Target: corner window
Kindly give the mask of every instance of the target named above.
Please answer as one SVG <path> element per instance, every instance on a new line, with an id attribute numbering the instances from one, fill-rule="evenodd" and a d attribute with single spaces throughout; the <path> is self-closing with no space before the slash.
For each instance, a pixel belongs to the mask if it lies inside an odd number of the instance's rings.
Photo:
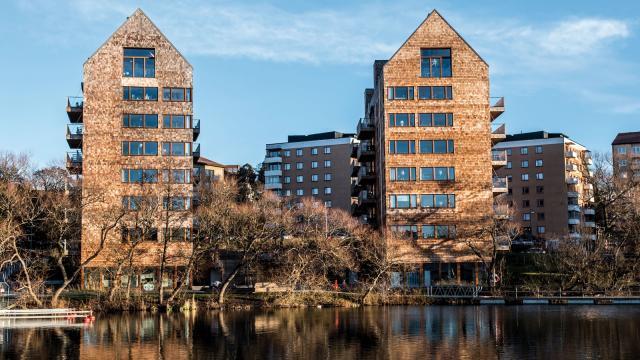
<path id="1" fill-rule="evenodd" d="M 131 48 L 124 48 L 123 69 L 123 77 L 134 77 L 155 78 L 155 49 Z"/>
<path id="2" fill-rule="evenodd" d="M 177 129 L 192 128 L 192 117 L 189 115 L 163 115 L 163 128 L 168 129 Z"/>
<path id="3" fill-rule="evenodd" d="M 191 88 L 163 88 L 163 101 L 174 102 L 192 102 L 191 95 Z"/>
<path id="4" fill-rule="evenodd" d="M 443 77 L 452 77 L 451 62 L 451 49 L 421 49 L 421 77 L 434 77 L 438 78 Z"/>

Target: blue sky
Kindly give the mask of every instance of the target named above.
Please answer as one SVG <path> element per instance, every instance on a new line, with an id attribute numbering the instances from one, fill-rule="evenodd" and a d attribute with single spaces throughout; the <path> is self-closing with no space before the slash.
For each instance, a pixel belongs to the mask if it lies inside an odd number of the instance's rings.
<path id="1" fill-rule="evenodd" d="M 281 1 L 213 1 L 25 0 L 3 2 L 0 14 L 0 97 L 3 110 L 0 150 L 29 152 L 41 166 L 61 158 L 68 149 L 64 137 L 67 119 L 64 109 L 67 95 L 81 95 L 82 64 L 138 6 L 143 9 L 194 66 L 194 102 L 196 117 L 202 119 L 201 143 L 204 156 L 225 163 L 257 163 L 264 157 L 264 143 L 284 141 L 287 135 L 336 130 L 350 133 L 363 111 L 363 88 L 372 86 L 372 60 L 389 58 L 434 7 L 438 10 L 490 64 L 492 96 L 505 96 L 507 110 L 500 120 L 507 123 L 509 132 L 544 130 L 564 133 L 595 151 L 608 151 L 616 132 L 640 131 L 640 1 L 585 2 L 581 1 L 375 1 Z"/>

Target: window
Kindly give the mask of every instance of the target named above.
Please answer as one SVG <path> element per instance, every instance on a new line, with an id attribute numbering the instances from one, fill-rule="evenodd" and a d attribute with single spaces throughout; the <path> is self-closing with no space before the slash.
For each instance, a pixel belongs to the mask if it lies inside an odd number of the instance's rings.
<path id="1" fill-rule="evenodd" d="M 144 155 L 149 156 L 154 156 L 158 155 L 158 142 L 128 141 L 122 141 L 122 155 L 127 156 L 142 156 Z"/>
<path id="2" fill-rule="evenodd" d="M 330 187 L 325 187 L 324 189 L 324 193 L 325 195 L 329 195 L 332 194 L 332 188 Z"/>
<path id="3" fill-rule="evenodd" d="M 328 147 L 324 147 L 324 154 L 331 154 L 331 147 L 327 146 Z"/>
<path id="4" fill-rule="evenodd" d="M 189 169 L 165 169 L 162 174 L 163 178 L 163 182 L 167 183 L 182 184 L 186 184 L 191 183 L 191 175 Z"/>
<path id="5" fill-rule="evenodd" d="M 424 194 L 420 196 L 420 206 L 423 208 L 455 208 L 455 194 Z"/>
<path id="6" fill-rule="evenodd" d="M 291 154 L 290 150 L 284 150 L 284 155 L 285 157 L 289 157 Z"/>
<path id="7" fill-rule="evenodd" d="M 304 177 L 302 175 L 298 175 L 297 177 L 296 175 L 296 182 L 298 183 L 302 183 L 304 181 Z"/>
<path id="8" fill-rule="evenodd" d="M 163 115 L 163 128 L 168 129 L 177 129 L 192 128 L 192 117 L 189 115 Z"/>
<path id="9" fill-rule="evenodd" d="M 456 233 L 455 226 L 451 225 L 422 225 L 422 238 L 427 239 L 455 239 Z"/>
<path id="10" fill-rule="evenodd" d="M 291 196 L 291 191 L 290 189 L 286 189 L 285 191 L 284 189 L 284 196 Z"/>
<path id="11" fill-rule="evenodd" d="M 302 170 L 303 168 L 303 164 L 305 163 L 301 162 L 297 162 L 296 165 L 296 169 L 298 170 Z"/>
<path id="12" fill-rule="evenodd" d="M 139 210 L 140 206 L 142 205 L 143 199 L 141 196 L 123 196 L 122 199 L 122 205 L 125 210 L 130 210 L 134 211 Z"/>
<path id="13" fill-rule="evenodd" d="M 417 88 L 419 93 L 417 97 L 421 100 L 452 100 L 452 86 L 421 86 Z"/>
<path id="14" fill-rule="evenodd" d="M 313 174 L 311 177 L 311 181 L 313 182 L 317 182 L 319 177 L 318 176 L 317 174 Z"/>
<path id="15" fill-rule="evenodd" d="M 424 167 L 420 169 L 421 180 L 426 181 L 451 181 L 455 180 L 455 167 L 434 167 L 436 168 L 428 167 Z"/>
<path id="16" fill-rule="evenodd" d="M 406 113 L 388 113 L 389 125 L 391 127 L 411 127 L 415 126 L 415 114 L 411 113 L 412 114 Z"/>
<path id="17" fill-rule="evenodd" d="M 453 126 L 453 113 L 420 113 L 419 116 L 419 126 L 428 127 L 449 127 Z"/>
<path id="18" fill-rule="evenodd" d="M 304 194 L 304 190 L 302 189 L 297 189 L 296 191 L 296 195 L 299 196 L 303 196 Z"/>
<path id="19" fill-rule="evenodd" d="M 528 149 L 527 147 L 524 147 L 520 148 L 520 154 L 523 155 L 527 155 L 528 153 Z"/>
<path id="20" fill-rule="evenodd" d="M 284 178 L 284 182 L 285 184 L 289 184 L 291 181 L 291 177 L 289 176 L 285 176 Z"/>
<path id="21" fill-rule="evenodd" d="M 412 168 L 406 167 L 402 167 L 398 168 L 390 168 L 390 181 L 416 181 L 416 168 L 410 167 Z"/>
<path id="22" fill-rule="evenodd" d="M 191 156 L 191 143 L 185 142 L 162 142 L 162 156 Z"/>
<path id="23" fill-rule="evenodd" d="M 327 181 L 331 181 L 332 179 L 332 174 L 330 173 L 325 173 L 324 176 L 324 180 Z"/>
<path id="24" fill-rule="evenodd" d="M 528 160 L 524 160 L 522 161 L 521 162 L 521 168 L 527 168 L 529 167 L 529 163 Z"/>
<path id="25" fill-rule="evenodd" d="M 535 166 L 538 167 L 542 167 L 543 165 L 543 161 L 542 159 L 539 159 L 535 160 Z"/>
<path id="26" fill-rule="evenodd" d="M 434 77 L 438 78 L 443 77 L 452 77 L 451 60 L 451 49 L 421 49 L 421 77 Z"/>
<path id="27" fill-rule="evenodd" d="M 265 184 L 279 184 L 281 183 L 280 178 L 280 176 L 265 176 Z"/>
<path id="28" fill-rule="evenodd" d="M 619 162 L 619 166 L 622 167 L 626 167 L 628 164 L 627 160 L 620 160 Z"/>
<path id="29" fill-rule="evenodd" d="M 312 188 L 312 195 L 318 195 L 319 193 L 319 192 L 318 188 Z"/>
<path id="30" fill-rule="evenodd" d="M 530 201 L 528 200 L 523 200 L 522 203 L 522 207 L 525 208 L 530 206 Z"/>
<path id="31" fill-rule="evenodd" d="M 537 207 L 544 207 L 544 199 L 537 199 L 536 203 Z"/>
<path id="32" fill-rule="evenodd" d="M 284 163 L 284 170 L 291 170 L 291 164 L 289 163 Z"/>
<path id="33" fill-rule="evenodd" d="M 415 154 L 415 140 L 390 140 L 389 143 L 389 154 Z"/>
<path id="34" fill-rule="evenodd" d="M 429 154 L 434 153 L 439 154 L 450 153 L 454 153 L 454 140 L 420 140 L 420 154 Z"/>
<path id="35" fill-rule="evenodd" d="M 191 206 L 191 198 L 187 196 L 172 196 L 168 197 L 163 197 L 163 210 L 180 211 L 189 210 Z"/>
<path id="36" fill-rule="evenodd" d="M 536 179 L 539 180 L 543 180 L 544 178 L 544 174 L 542 173 L 536 173 Z"/>
<path id="37" fill-rule="evenodd" d="M 143 235 L 143 229 L 139 228 L 121 228 L 121 238 L 123 243 L 142 241 L 158 241 L 158 228 L 149 228 Z"/>
<path id="38" fill-rule="evenodd" d="M 331 160 L 325 160 L 324 163 L 324 167 L 326 168 L 330 168 L 331 166 Z"/>
<path id="39" fill-rule="evenodd" d="M 527 185 L 526 187 L 522 187 L 522 194 L 529 194 L 529 188 Z"/>
<path id="40" fill-rule="evenodd" d="M 124 48 L 123 69 L 123 77 L 136 77 L 155 78 L 155 49 L 131 48 Z"/>
<path id="41" fill-rule="evenodd" d="M 531 213 L 526 212 L 528 213 L 523 213 L 522 216 L 522 220 L 525 221 L 530 221 L 531 219 Z"/>
<path id="42" fill-rule="evenodd" d="M 158 170 L 154 169 L 122 169 L 122 182 L 129 183 L 157 183 L 158 179 Z"/>
<path id="43" fill-rule="evenodd" d="M 316 148 L 312 148 L 311 151 L 311 155 L 317 155 L 318 153 L 318 149 Z"/>
<path id="44" fill-rule="evenodd" d="M 324 206 L 328 208 L 331 208 L 332 206 L 332 202 L 331 200 L 328 200 L 324 201 Z"/>
<path id="45" fill-rule="evenodd" d="M 192 92 L 191 88 L 168 88 L 164 87 L 163 90 L 163 101 L 176 102 L 191 102 L 192 100 L 191 92 Z"/>
<path id="46" fill-rule="evenodd" d="M 181 242 L 187 241 L 191 241 L 191 229 L 184 227 L 179 227 L 177 228 L 163 229 L 163 234 L 164 238 L 170 241 Z"/>
<path id="47" fill-rule="evenodd" d="M 544 193 L 544 186 L 536 186 L 536 193 L 540 194 Z"/>
<path id="48" fill-rule="evenodd" d="M 540 154 L 543 153 L 543 146 L 536 146 L 535 148 L 535 152 L 536 154 Z"/>
<path id="49" fill-rule="evenodd" d="M 510 161 L 508 161 L 506 167 L 508 169 L 512 169 L 512 162 Z"/>
<path id="50" fill-rule="evenodd" d="M 122 126 L 125 128 L 158 128 L 158 115 L 154 114 L 123 114 L 123 121 Z"/>
<path id="51" fill-rule="evenodd" d="M 521 180 L 524 181 L 528 181 L 529 179 L 529 178 L 528 174 L 521 174 Z"/>
<path id="52" fill-rule="evenodd" d="M 410 194 L 404 194 L 402 195 L 390 195 L 390 208 L 397 208 L 401 209 L 406 208 L 417 208 L 417 195 L 413 194 L 409 195 Z"/>
<path id="53" fill-rule="evenodd" d="M 413 239 L 417 239 L 418 237 L 418 229 L 417 225 L 391 225 L 390 230 L 397 235 L 403 238 Z"/>
<path id="54" fill-rule="evenodd" d="M 538 214 L 537 212 L 537 220 L 541 221 L 545 220 L 545 214 L 543 212 L 539 212 Z"/>
<path id="55" fill-rule="evenodd" d="M 303 149 L 296 149 L 296 156 L 301 157 L 299 156 L 303 156 Z"/>
<path id="56" fill-rule="evenodd" d="M 414 100 L 414 88 L 409 86 L 396 86 L 394 87 L 388 87 L 387 96 L 388 100 Z"/>
<path id="57" fill-rule="evenodd" d="M 511 156 L 512 154 L 512 149 L 508 149 L 506 150 L 507 156 Z"/>
<path id="58" fill-rule="evenodd" d="M 540 234 L 544 234 L 545 232 L 545 227 L 543 226 L 537 226 L 536 231 Z"/>
<path id="59" fill-rule="evenodd" d="M 311 164 L 311 168 L 313 169 L 318 168 L 318 162 L 316 161 L 312 161 Z"/>
<path id="60" fill-rule="evenodd" d="M 137 87 L 123 86 L 123 100 L 136 101 L 157 101 L 158 97 L 158 87 Z"/>

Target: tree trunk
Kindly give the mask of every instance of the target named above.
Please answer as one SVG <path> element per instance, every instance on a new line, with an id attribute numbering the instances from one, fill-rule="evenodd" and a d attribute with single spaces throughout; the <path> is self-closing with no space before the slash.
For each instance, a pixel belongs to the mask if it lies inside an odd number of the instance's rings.
<path id="1" fill-rule="evenodd" d="M 244 263 L 241 262 L 235 267 L 233 271 L 230 275 L 224 282 L 221 287 L 218 297 L 218 303 L 222 306 L 224 302 L 224 298 L 226 291 L 228 287 L 234 279 L 239 272 Z"/>
<path id="2" fill-rule="evenodd" d="M 119 290 L 121 281 L 122 270 L 124 266 L 124 262 L 120 262 L 118 266 L 115 275 L 113 284 L 109 290 L 108 297 L 108 302 L 112 302 L 115 296 L 117 290 Z"/>
<path id="3" fill-rule="evenodd" d="M 380 271 L 374 280 L 368 288 L 360 299 L 360 304 L 364 304 L 364 302 L 369 294 L 370 294 L 377 284 L 377 283 L 384 273 L 386 273 L 389 267 L 385 267 L 384 269 Z"/>
<path id="4" fill-rule="evenodd" d="M 38 297 L 33 290 L 30 276 L 26 264 L 23 259 L 18 250 L 15 237 L 12 242 L 13 247 L 17 258 L 20 263 L 26 279 L 28 292 L 33 301 L 40 307 L 44 306 L 42 302 Z"/>

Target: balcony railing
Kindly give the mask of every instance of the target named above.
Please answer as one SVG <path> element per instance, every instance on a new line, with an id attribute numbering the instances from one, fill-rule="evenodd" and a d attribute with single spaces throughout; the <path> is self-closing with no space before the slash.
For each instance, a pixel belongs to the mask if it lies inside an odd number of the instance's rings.
<path id="1" fill-rule="evenodd" d="M 357 138 L 361 140 L 365 139 L 369 139 L 373 137 L 374 129 L 374 124 L 372 120 L 368 118 L 361 118 L 358 123 L 357 128 Z"/>
<path id="2" fill-rule="evenodd" d="M 506 150 L 492 150 L 492 160 L 500 162 L 505 161 L 506 163 L 507 159 L 507 154 Z"/>
<path id="3" fill-rule="evenodd" d="M 200 144 L 198 143 L 194 143 L 193 146 L 192 156 L 195 157 L 200 157 Z"/>
<path id="4" fill-rule="evenodd" d="M 498 117 L 505 111 L 505 106 L 504 97 L 490 97 L 490 111 L 491 121 L 495 120 Z"/>
<path id="5" fill-rule="evenodd" d="M 196 141 L 200 133 L 200 119 L 193 119 L 193 125 L 192 123 L 193 133 L 193 140 Z"/>
<path id="6" fill-rule="evenodd" d="M 566 180 L 567 184 L 574 185 L 572 184 L 577 184 L 579 183 L 579 179 L 576 177 L 568 177 Z"/>
<path id="7" fill-rule="evenodd" d="M 358 199 L 360 203 L 375 201 L 375 195 L 372 191 L 362 190 L 359 194 Z"/>
<path id="8" fill-rule="evenodd" d="M 493 193 L 494 192 L 500 193 L 504 192 L 508 192 L 508 182 L 506 177 L 500 177 L 494 176 L 492 180 Z"/>
<path id="9" fill-rule="evenodd" d="M 573 151 L 568 151 L 565 153 L 566 157 L 571 158 L 577 158 L 577 152 Z"/>
<path id="10" fill-rule="evenodd" d="M 67 100 L 67 105 L 66 109 L 69 119 L 71 123 L 77 123 L 82 122 L 83 104 L 83 97 L 75 97 L 69 96 Z"/>
<path id="11" fill-rule="evenodd" d="M 373 159 L 374 156 L 375 158 L 375 147 L 367 141 L 363 141 L 365 142 L 360 143 L 357 150 L 357 158 L 361 161 L 365 161 Z"/>
<path id="12" fill-rule="evenodd" d="M 77 150 L 71 152 L 67 152 L 66 161 L 66 166 L 69 172 L 75 174 L 82 174 L 82 166 L 83 156 L 81 151 Z"/>
<path id="13" fill-rule="evenodd" d="M 491 124 L 491 129 L 492 137 L 502 137 L 502 138 L 506 137 L 506 125 L 503 123 L 494 123 L 496 124 Z"/>
<path id="14" fill-rule="evenodd" d="M 69 146 L 73 149 L 79 149 L 82 147 L 83 133 L 83 124 L 68 124 L 67 129 L 66 138 Z"/>

